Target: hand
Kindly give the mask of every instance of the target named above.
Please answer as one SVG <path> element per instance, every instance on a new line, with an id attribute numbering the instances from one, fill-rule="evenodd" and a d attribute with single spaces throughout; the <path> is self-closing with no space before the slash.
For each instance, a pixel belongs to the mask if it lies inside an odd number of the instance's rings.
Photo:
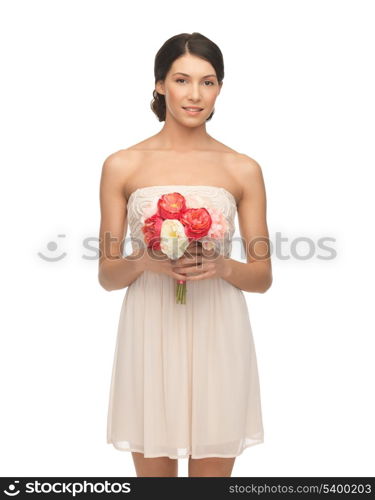
<path id="1" fill-rule="evenodd" d="M 156 273 L 166 274 L 177 280 L 186 280 L 186 274 L 176 272 L 172 269 L 174 261 L 168 258 L 169 257 L 160 250 L 150 249 L 149 248 L 144 253 L 142 257 L 143 262 L 142 265 L 144 270 L 149 270 Z"/>
<path id="2" fill-rule="evenodd" d="M 174 268 L 181 264 L 178 270 L 178 275 L 182 274 L 183 278 L 177 278 L 186 280 L 187 276 L 185 272 L 185 268 L 188 264 L 193 265 L 198 265 L 200 262 L 200 257 L 202 254 L 202 246 L 200 242 L 196 240 L 192 240 L 189 244 L 184 253 L 183 256 L 178 259 L 173 260 L 169 260 L 170 264 L 170 269 L 171 273 L 176 273 L 177 269 L 175 270 Z M 182 258 L 188 259 L 188 261 L 183 263 Z"/>
<path id="3" fill-rule="evenodd" d="M 158 250 L 147 248 L 147 251 L 143 253 L 142 258 L 143 261 L 142 266 L 144 270 L 150 270 L 157 273 L 166 274 L 178 280 L 186 280 L 186 274 L 183 272 L 176 272 L 172 269 L 181 258 L 176 260 L 169 259 L 167 255 L 160 250 Z M 183 255 L 191 257 L 200 255 L 202 248 L 200 243 L 193 239 L 189 244 Z"/>
<path id="4" fill-rule="evenodd" d="M 189 251 L 189 255 L 185 255 L 186 253 L 179 259 L 172 261 L 172 271 L 179 273 L 192 273 L 193 275 L 186 276 L 185 280 L 199 280 L 214 277 L 218 277 L 222 278 L 228 275 L 229 269 L 229 264 L 228 259 L 214 249 L 209 251 L 200 246 L 199 245 L 200 250 L 194 251 L 194 248 Z"/>

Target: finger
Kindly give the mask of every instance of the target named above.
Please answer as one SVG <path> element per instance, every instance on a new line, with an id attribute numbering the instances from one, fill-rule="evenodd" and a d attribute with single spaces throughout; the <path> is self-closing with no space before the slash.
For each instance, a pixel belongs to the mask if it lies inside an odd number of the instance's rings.
<path id="1" fill-rule="evenodd" d="M 178 268 L 181 267 L 198 265 L 200 265 L 204 262 L 199 258 L 198 257 L 196 258 L 184 258 L 183 260 L 179 261 L 174 265 L 172 267 Z"/>
<path id="2" fill-rule="evenodd" d="M 180 267 L 186 267 L 187 265 L 192 266 L 199 266 L 203 264 L 203 259 L 198 256 L 196 257 L 189 258 L 187 257 L 185 258 L 180 261 L 176 262 L 176 263 L 173 267 L 179 268 Z"/>
<path id="3" fill-rule="evenodd" d="M 190 255 L 202 255 L 202 251 L 199 249 L 194 249 L 192 250 L 191 250 L 187 253 Z"/>
<path id="4" fill-rule="evenodd" d="M 202 253 L 198 251 L 186 251 L 180 259 L 185 258 L 194 258 L 202 255 Z"/>
<path id="5" fill-rule="evenodd" d="M 212 276 L 215 275 L 215 272 L 211 270 L 208 270 L 198 275 L 192 276 L 187 276 L 186 279 L 190 281 L 191 280 L 198 280 L 207 278 Z"/>
<path id="6" fill-rule="evenodd" d="M 176 267 L 185 266 L 183 265 L 197 263 L 201 263 L 202 260 L 198 257 L 200 256 L 194 256 L 190 257 L 182 257 L 173 265 Z"/>
<path id="7" fill-rule="evenodd" d="M 199 270 L 199 271 L 202 270 L 202 266 L 194 265 L 190 265 L 182 267 L 184 273 L 193 272 Z M 173 270 L 175 272 L 181 272 L 179 267 L 174 267 Z"/>
<path id="8" fill-rule="evenodd" d="M 181 273 L 172 272 L 174 278 L 180 280 L 186 280 L 187 276 Z"/>
<path id="9" fill-rule="evenodd" d="M 183 258 L 182 257 L 172 262 L 171 265 L 172 269 L 182 267 L 182 266 L 185 262 Z"/>

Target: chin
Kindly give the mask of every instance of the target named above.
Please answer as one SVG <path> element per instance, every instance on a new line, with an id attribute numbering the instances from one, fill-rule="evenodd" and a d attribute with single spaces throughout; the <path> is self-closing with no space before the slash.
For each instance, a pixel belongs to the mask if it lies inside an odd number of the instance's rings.
<path id="1" fill-rule="evenodd" d="M 199 118 L 197 117 L 183 116 L 182 119 L 183 122 L 190 125 L 194 127 L 197 126 L 197 125 L 205 122 L 207 117 L 206 115 L 200 115 Z"/>

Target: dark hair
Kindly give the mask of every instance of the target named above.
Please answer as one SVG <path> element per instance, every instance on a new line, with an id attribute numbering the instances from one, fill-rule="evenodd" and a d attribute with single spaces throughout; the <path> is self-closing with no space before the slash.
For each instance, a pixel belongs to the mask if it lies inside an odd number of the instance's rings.
<path id="1" fill-rule="evenodd" d="M 185 54 L 192 54 L 206 60 L 211 63 L 215 70 L 219 84 L 223 81 L 224 75 L 224 65 L 222 52 L 216 44 L 206 37 L 196 31 L 192 33 L 183 33 L 172 37 L 166 41 L 158 51 L 155 57 L 154 68 L 155 84 L 160 80 L 164 80 L 171 66 L 176 59 Z M 166 115 L 166 109 L 165 96 L 158 93 L 154 88 L 153 95 L 153 99 L 151 102 L 151 108 L 160 121 L 165 121 Z M 210 120 L 214 113 L 214 109 L 206 120 Z"/>

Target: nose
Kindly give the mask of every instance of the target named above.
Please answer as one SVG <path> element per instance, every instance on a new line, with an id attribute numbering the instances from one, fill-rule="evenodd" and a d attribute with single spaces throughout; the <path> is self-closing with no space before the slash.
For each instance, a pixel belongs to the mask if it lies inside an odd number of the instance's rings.
<path id="1" fill-rule="evenodd" d="M 200 100 L 200 94 L 199 83 L 195 84 L 192 84 L 191 88 L 190 86 L 189 98 L 195 102 Z"/>

